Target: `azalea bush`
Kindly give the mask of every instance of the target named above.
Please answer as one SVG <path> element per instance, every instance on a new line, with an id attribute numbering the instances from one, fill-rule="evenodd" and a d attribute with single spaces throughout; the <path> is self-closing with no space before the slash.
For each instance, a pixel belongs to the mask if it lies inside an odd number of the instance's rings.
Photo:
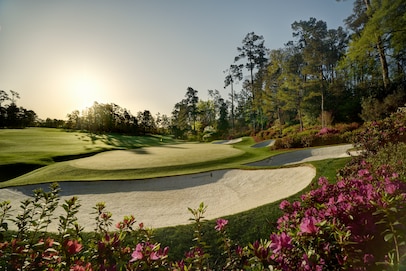
<path id="1" fill-rule="evenodd" d="M 365 123 L 360 131 L 357 132 L 353 140 L 353 143 L 361 147 L 364 152 L 366 156 L 377 153 L 381 149 L 389 143 L 406 142 L 406 112 L 399 111 L 382 120 Z"/>

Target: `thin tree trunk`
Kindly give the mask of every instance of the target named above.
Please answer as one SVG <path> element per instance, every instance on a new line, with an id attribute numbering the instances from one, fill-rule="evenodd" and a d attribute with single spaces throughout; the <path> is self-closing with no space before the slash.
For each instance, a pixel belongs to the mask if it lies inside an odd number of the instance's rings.
<path id="1" fill-rule="evenodd" d="M 380 36 L 378 38 L 377 47 L 379 55 L 379 57 L 381 65 L 383 81 L 385 91 L 387 91 L 390 84 L 389 74 L 388 65 L 386 58 L 385 50 L 384 49 L 382 44 L 382 40 Z"/>

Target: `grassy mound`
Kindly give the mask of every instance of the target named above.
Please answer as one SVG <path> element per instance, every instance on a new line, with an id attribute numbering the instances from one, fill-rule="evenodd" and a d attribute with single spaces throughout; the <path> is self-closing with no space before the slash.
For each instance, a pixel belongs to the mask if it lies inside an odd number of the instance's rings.
<path id="1" fill-rule="evenodd" d="M 275 153 L 271 152 L 267 149 L 254 149 L 250 147 L 254 142 L 251 138 L 245 138 L 237 144 L 231 145 L 200 143 L 184 143 L 167 137 L 153 136 L 142 137 L 136 136 L 108 135 L 98 135 L 76 132 L 68 132 L 56 129 L 31 128 L 20 130 L 0 130 L 0 144 L 3 148 L 0 157 L 0 166 L 5 172 L 0 187 L 60 181 L 127 180 L 142 179 L 202 172 L 212 170 L 230 168 L 240 168 L 244 164 L 265 158 Z"/>

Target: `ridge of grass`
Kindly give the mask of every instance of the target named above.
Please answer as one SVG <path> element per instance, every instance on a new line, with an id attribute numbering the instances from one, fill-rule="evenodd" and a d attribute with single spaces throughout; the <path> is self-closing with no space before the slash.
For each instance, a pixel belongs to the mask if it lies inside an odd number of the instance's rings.
<path id="1" fill-rule="evenodd" d="M 47 165 L 14 178 L 0 183 L 0 188 L 4 187 L 31 184 L 67 181 L 87 181 L 110 180 L 129 180 L 146 179 L 160 177 L 182 175 L 223 169 L 240 168 L 250 169 L 251 167 L 244 165 L 252 162 L 264 159 L 272 155 L 280 153 L 280 151 L 270 151 L 269 148 L 252 148 L 254 141 L 251 137 L 245 137 L 241 142 L 231 145 L 210 145 L 221 150 L 226 147 L 235 148 L 241 151 L 241 154 L 231 156 L 221 159 L 208 159 L 202 162 L 190 163 L 186 156 L 183 163 L 176 165 L 150 167 L 131 169 L 107 170 L 101 170 L 82 168 L 72 166 L 69 161 L 57 162 L 52 162 Z M 159 137 L 143 138 L 145 146 L 155 146 L 163 144 Z M 139 138 L 127 137 L 126 146 L 134 146 L 134 140 Z M 178 141 L 165 139 L 165 144 L 175 143 L 179 144 L 183 143 Z M 120 144 L 114 144 L 114 149 L 118 146 L 124 146 L 121 142 Z M 188 154 L 193 156 L 193 150 Z M 159 160 L 153 163 L 159 165 Z M 111 135 L 109 141 L 113 141 Z M 81 155 L 87 155 L 86 153 Z"/>

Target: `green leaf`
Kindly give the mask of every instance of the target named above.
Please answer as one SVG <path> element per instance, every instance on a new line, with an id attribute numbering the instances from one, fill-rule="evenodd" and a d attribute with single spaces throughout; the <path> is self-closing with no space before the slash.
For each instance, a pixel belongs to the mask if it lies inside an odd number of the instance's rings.
<path id="1" fill-rule="evenodd" d="M 384 236 L 384 240 L 387 242 L 392 239 L 394 235 L 392 234 L 394 233 L 389 233 Z"/>

